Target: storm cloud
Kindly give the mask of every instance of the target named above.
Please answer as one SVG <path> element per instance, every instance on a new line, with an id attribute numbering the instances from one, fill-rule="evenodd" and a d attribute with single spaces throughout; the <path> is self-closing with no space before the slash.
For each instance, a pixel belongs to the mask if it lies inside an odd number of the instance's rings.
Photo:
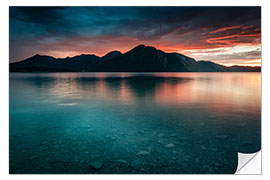
<path id="1" fill-rule="evenodd" d="M 80 54 L 95 54 L 101 56 L 112 50 L 118 50 L 125 52 L 139 44 L 153 45 L 157 48 L 167 52 L 179 52 L 193 57 L 199 60 L 212 60 L 219 63 L 227 64 L 246 64 L 247 60 L 260 60 L 261 44 L 261 7 L 10 7 L 10 62 L 21 60 L 35 54 L 45 54 L 57 57 L 61 57 L 72 56 Z M 246 48 L 240 50 L 241 46 Z"/>

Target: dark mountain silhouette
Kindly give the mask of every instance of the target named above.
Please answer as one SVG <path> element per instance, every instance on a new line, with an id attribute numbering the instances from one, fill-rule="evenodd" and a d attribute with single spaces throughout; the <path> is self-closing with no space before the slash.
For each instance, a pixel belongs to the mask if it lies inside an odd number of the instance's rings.
<path id="1" fill-rule="evenodd" d="M 99 57 L 95 55 L 85 55 L 85 54 L 73 57 L 61 58 L 55 58 L 50 56 L 40 55 L 36 55 L 22 61 L 13 63 L 10 63 L 10 72 L 261 72 L 261 67 L 253 67 L 237 66 L 227 67 L 208 61 L 197 61 L 192 58 L 186 56 L 178 53 L 166 53 L 151 46 L 140 45 L 123 54 L 118 51 L 114 51 L 110 52 L 103 57 Z"/>
<path id="2" fill-rule="evenodd" d="M 160 72 L 169 71 L 167 72 L 175 71 L 179 72 L 184 71 L 192 71 L 191 68 L 192 66 L 196 66 L 196 61 L 193 59 L 180 54 L 174 53 L 167 53 L 150 46 L 140 45 L 119 57 L 118 58 L 114 58 L 109 61 L 104 62 L 103 68 L 107 71 L 124 71 L 147 72 L 151 71 L 154 72 Z"/>
<path id="3" fill-rule="evenodd" d="M 102 57 L 103 62 L 104 61 L 114 58 L 121 56 L 123 54 L 119 51 L 112 51 L 108 53 Z"/>

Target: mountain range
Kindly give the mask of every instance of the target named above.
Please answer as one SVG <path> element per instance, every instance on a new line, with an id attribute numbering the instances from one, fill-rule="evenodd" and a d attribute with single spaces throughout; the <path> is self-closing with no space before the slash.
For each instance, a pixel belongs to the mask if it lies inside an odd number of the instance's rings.
<path id="1" fill-rule="evenodd" d="M 233 66 L 229 67 L 217 64 L 210 61 L 197 61 L 194 59 L 178 53 L 169 53 L 159 50 L 151 46 L 139 45 L 124 54 L 118 51 L 112 51 L 102 57 L 97 56 L 93 54 L 88 55 L 84 54 L 78 56 L 62 58 L 55 58 L 51 56 L 41 55 L 38 54 L 24 60 L 18 62 L 10 63 L 9 68 L 10 72 L 260 72 L 262 67 Z"/>

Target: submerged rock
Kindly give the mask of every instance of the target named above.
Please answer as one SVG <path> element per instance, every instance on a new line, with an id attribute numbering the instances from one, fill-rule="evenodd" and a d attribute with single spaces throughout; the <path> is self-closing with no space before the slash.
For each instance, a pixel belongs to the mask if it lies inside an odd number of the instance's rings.
<path id="1" fill-rule="evenodd" d="M 115 141 L 117 138 L 115 137 L 111 137 L 111 140 Z"/>
<path id="2" fill-rule="evenodd" d="M 34 155 L 36 156 L 32 156 L 31 155 L 30 160 L 36 159 L 40 157 L 39 155 Z"/>
<path id="3" fill-rule="evenodd" d="M 124 164 L 128 165 L 129 163 L 127 161 L 120 159 L 118 160 L 115 161 L 115 162 Z"/>
<path id="4" fill-rule="evenodd" d="M 218 135 L 217 134 L 216 139 L 223 140 L 227 139 L 227 136 L 225 135 Z"/>
<path id="5" fill-rule="evenodd" d="M 213 164 L 216 166 L 222 166 L 218 163 Z"/>
<path id="6" fill-rule="evenodd" d="M 181 141 L 188 139 L 185 137 L 179 137 L 178 140 Z"/>
<path id="7" fill-rule="evenodd" d="M 149 152 L 145 151 L 138 151 L 140 152 L 136 154 L 139 155 L 144 155 L 151 154 Z"/>
<path id="8" fill-rule="evenodd" d="M 205 123 L 200 123 L 201 126 L 205 126 Z"/>
<path id="9" fill-rule="evenodd" d="M 103 165 L 103 163 L 99 161 L 95 162 L 92 162 L 90 165 L 91 168 L 97 170 L 99 170 Z"/>
<path id="10" fill-rule="evenodd" d="M 205 146 L 201 145 L 200 147 L 202 150 L 206 150 L 207 148 Z"/>
<path id="11" fill-rule="evenodd" d="M 48 146 L 41 146 L 40 149 L 41 151 L 49 149 L 48 148 Z"/>
<path id="12" fill-rule="evenodd" d="M 139 169 L 141 164 L 141 161 L 138 159 L 134 160 L 131 162 L 131 167 L 135 169 Z"/>
<path id="13" fill-rule="evenodd" d="M 168 148 L 174 147 L 174 144 L 172 143 L 170 143 L 165 146 Z"/>
<path id="14" fill-rule="evenodd" d="M 144 130 L 140 130 L 139 133 L 140 134 L 144 134 L 146 132 Z"/>
<path id="15" fill-rule="evenodd" d="M 162 133 L 158 135 L 158 137 L 162 137 L 166 135 Z"/>

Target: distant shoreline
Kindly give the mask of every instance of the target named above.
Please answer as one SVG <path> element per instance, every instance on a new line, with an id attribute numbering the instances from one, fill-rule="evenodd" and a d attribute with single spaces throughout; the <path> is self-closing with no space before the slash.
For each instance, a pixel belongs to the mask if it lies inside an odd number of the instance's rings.
<path id="1" fill-rule="evenodd" d="M 89 73 L 108 73 L 112 74 L 127 73 L 140 73 L 145 74 L 150 73 L 148 74 L 157 73 L 161 74 L 164 73 L 165 74 L 169 73 L 173 73 L 171 74 L 176 73 L 261 73 L 261 71 L 241 71 L 225 72 L 75 72 L 69 71 L 71 72 L 66 71 L 68 72 L 8 72 L 11 73 L 19 73 L 17 74 L 22 73 L 86 73 L 84 74 Z"/>
<path id="2" fill-rule="evenodd" d="M 261 66 L 250 67 L 252 66 L 225 66 L 209 61 L 205 61 L 201 60 L 197 61 L 193 58 L 184 55 L 179 53 L 167 53 L 152 46 L 140 45 L 123 54 L 118 51 L 112 51 L 101 57 L 91 54 L 84 54 L 72 57 L 73 58 L 55 58 L 51 56 L 43 55 L 38 54 L 21 61 L 9 64 L 9 71 L 12 72 L 173 72 L 237 72 L 261 72 Z"/>

